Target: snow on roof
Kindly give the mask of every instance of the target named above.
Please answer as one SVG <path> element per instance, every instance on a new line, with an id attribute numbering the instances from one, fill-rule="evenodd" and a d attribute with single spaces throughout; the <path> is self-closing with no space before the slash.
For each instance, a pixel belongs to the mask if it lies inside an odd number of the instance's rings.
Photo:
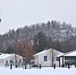
<path id="1" fill-rule="evenodd" d="M 68 52 L 63 55 L 64 56 L 76 56 L 76 50 L 75 50 Z"/>
<path id="2" fill-rule="evenodd" d="M 63 53 L 62 53 L 57 56 L 58 57 L 63 56 L 65 54 Z"/>
<path id="3" fill-rule="evenodd" d="M 11 56 L 16 55 L 14 54 L 1 54 L 0 57 L 0 59 L 4 59 Z M 15 54 L 18 56 L 20 55 Z M 22 58 L 22 56 L 19 57 Z"/>
<path id="4" fill-rule="evenodd" d="M 45 50 L 43 51 L 42 51 L 38 53 L 33 55 L 34 56 L 35 56 L 39 55 L 48 51 L 49 50 Z"/>
<path id="5" fill-rule="evenodd" d="M 0 58 L 6 56 L 6 54 L 2 54 L 1 53 Z"/>
<path id="6" fill-rule="evenodd" d="M 36 56 L 47 52 L 50 50 L 56 50 L 51 48 L 50 49 L 41 51 L 41 52 L 35 54 L 32 56 Z M 62 54 L 64 54 L 62 52 L 58 51 L 59 52 Z"/>
<path id="7" fill-rule="evenodd" d="M 3 59 L 8 57 L 12 55 L 10 54 L 2 54 L 1 56 L 0 54 L 0 59 Z"/>

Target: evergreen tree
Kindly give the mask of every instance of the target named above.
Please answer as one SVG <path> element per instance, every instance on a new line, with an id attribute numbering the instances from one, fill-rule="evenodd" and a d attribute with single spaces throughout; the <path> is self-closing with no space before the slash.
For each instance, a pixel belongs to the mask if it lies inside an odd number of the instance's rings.
<path id="1" fill-rule="evenodd" d="M 44 33 L 40 32 L 38 34 L 34 36 L 34 49 L 38 52 L 39 52 L 49 47 L 49 46 L 46 35 Z"/>

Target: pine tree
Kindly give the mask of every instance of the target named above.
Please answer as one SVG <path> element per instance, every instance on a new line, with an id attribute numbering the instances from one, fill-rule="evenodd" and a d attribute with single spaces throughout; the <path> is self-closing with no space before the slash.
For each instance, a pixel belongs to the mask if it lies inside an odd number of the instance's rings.
<path id="1" fill-rule="evenodd" d="M 47 38 L 45 34 L 41 32 L 38 33 L 38 34 L 34 36 L 34 49 L 38 52 L 39 52 L 49 47 L 48 44 Z"/>

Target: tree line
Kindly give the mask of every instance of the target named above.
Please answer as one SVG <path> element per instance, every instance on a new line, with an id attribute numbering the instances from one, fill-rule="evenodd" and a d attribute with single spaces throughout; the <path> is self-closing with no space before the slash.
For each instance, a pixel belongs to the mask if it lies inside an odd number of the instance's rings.
<path id="1" fill-rule="evenodd" d="M 72 27 L 71 24 L 67 24 L 64 22 L 62 23 L 55 21 L 52 20 L 51 22 L 49 21 L 46 23 L 40 23 L 34 24 L 29 26 L 27 25 L 22 28 L 19 28 L 16 30 L 13 29 L 6 33 L 2 35 L 0 35 L 0 52 L 7 53 L 16 53 L 25 57 L 28 59 L 32 59 L 31 55 L 32 56 L 35 53 L 42 51 L 45 49 L 53 48 L 62 52 L 67 52 L 73 50 L 75 50 L 76 48 L 76 28 Z"/>

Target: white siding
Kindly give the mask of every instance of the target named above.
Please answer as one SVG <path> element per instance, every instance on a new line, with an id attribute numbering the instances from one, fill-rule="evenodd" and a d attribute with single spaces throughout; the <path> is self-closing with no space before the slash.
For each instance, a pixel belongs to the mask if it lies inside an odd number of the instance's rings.
<path id="1" fill-rule="evenodd" d="M 37 55 L 34 55 L 35 64 L 41 64 L 41 66 L 52 66 L 52 63 L 51 59 L 52 61 L 51 56 L 53 55 L 49 55 L 49 50 L 51 52 L 52 50 L 50 49 L 45 51 L 42 51 L 42 52 L 35 54 Z M 54 50 L 53 49 L 54 53 L 55 53 L 54 58 L 54 63 L 57 65 L 55 66 L 59 66 L 59 61 L 56 61 L 56 57 L 61 54 L 63 54 L 61 52 Z M 44 56 L 47 56 L 47 61 L 44 61 Z M 61 61 L 61 63 L 62 63 L 62 62 Z"/>
<path id="2" fill-rule="evenodd" d="M 7 60 L 9 65 L 10 65 L 10 60 L 14 61 L 15 63 L 15 54 L 2 54 L 4 55 L 0 55 L 0 66 L 4 66 L 6 63 Z M 23 61 L 23 58 L 21 56 L 17 55 L 16 56 L 17 60 L 19 61 L 19 60 Z"/>

